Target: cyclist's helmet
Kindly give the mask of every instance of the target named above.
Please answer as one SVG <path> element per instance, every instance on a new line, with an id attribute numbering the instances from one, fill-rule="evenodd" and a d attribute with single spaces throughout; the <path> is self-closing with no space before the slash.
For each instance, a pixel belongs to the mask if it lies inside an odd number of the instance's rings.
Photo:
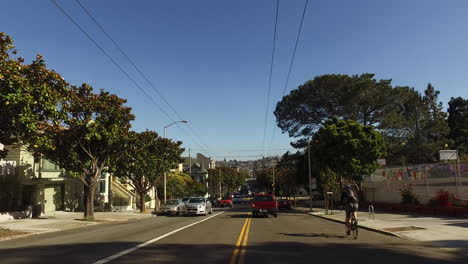
<path id="1" fill-rule="evenodd" d="M 344 188 L 346 190 L 350 190 L 351 188 L 351 186 L 349 185 L 345 185 Z"/>

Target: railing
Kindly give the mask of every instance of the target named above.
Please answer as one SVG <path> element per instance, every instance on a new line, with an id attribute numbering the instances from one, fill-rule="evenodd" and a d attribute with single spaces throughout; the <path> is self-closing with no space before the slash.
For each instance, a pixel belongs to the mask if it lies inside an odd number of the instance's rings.
<path id="1" fill-rule="evenodd" d="M 369 213 L 369 220 L 374 220 L 375 220 L 375 216 L 374 207 L 373 205 L 369 205 L 368 211 Z M 371 218 L 372 216 L 372 219 Z"/>

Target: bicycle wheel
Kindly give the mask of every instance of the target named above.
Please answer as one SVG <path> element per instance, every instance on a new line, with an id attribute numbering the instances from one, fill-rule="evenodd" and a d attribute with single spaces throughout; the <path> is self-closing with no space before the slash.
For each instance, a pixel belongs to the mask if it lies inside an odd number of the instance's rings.
<path id="1" fill-rule="evenodd" d="M 356 219 L 354 218 L 352 219 L 351 220 L 351 232 L 355 240 L 356 239 L 358 238 L 358 224 Z"/>

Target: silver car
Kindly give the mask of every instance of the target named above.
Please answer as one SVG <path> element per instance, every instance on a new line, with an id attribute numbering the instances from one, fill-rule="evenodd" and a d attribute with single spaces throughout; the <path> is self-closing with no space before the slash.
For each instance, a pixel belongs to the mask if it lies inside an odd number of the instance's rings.
<path id="1" fill-rule="evenodd" d="M 191 198 L 185 203 L 186 213 L 186 214 L 191 215 L 205 215 L 212 214 L 212 205 L 210 201 L 206 198 L 200 197 L 193 197 L 195 198 Z"/>
<path id="2" fill-rule="evenodd" d="M 175 215 L 179 215 L 185 212 L 185 204 L 182 200 L 178 200 L 176 199 L 174 200 L 169 200 L 163 205 L 159 208 L 158 213 L 160 215 L 166 214 Z"/>

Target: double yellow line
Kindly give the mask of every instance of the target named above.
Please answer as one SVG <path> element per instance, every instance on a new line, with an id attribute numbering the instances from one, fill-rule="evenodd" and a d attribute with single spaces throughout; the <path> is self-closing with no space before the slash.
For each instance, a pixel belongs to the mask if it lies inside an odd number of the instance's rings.
<path id="1" fill-rule="evenodd" d="M 239 264 L 244 264 L 245 260 L 245 256 L 247 243 L 251 224 L 251 212 L 249 212 L 248 216 L 244 224 L 238 239 L 237 242 L 236 247 L 231 258 L 230 264 L 235 264 L 237 259 Z"/>

